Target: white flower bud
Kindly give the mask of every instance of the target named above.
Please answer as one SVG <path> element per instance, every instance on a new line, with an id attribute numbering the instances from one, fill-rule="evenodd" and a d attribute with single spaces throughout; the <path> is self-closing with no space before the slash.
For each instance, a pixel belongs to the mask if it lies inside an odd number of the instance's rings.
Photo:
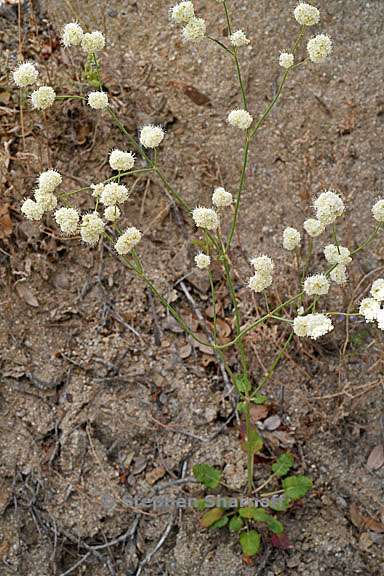
<path id="1" fill-rule="evenodd" d="M 250 262 L 251 264 L 254 268 L 256 272 L 260 272 L 265 274 L 266 275 L 271 275 L 273 271 L 274 267 L 274 264 L 271 258 L 265 255 L 264 255 L 257 257 L 253 258 Z"/>
<path id="2" fill-rule="evenodd" d="M 312 237 L 316 237 L 323 233 L 325 229 L 325 225 L 317 219 L 311 218 L 305 221 L 303 226 L 308 235 Z"/>
<path id="3" fill-rule="evenodd" d="M 345 209 L 343 201 L 339 195 L 332 191 L 327 191 L 320 194 L 319 197 L 315 200 L 314 205 L 317 217 L 323 225 L 328 225 L 333 223 L 338 217 L 342 215 Z"/>
<path id="4" fill-rule="evenodd" d="M 173 21 L 179 24 L 186 24 L 195 16 L 193 3 L 190 1 L 183 1 L 173 6 L 170 10 L 170 16 Z"/>
<path id="5" fill-rule="evenodd" d="M 271 274 L 263 271 L 256 271 L 254 275 L 249 279 L 248 283 L 248 287 L 255 292 L 258 293 L 263 291 L 271 285 L 273 280 Z"/>
<path id="6" fill-rule="evenodd" d="M 43 212 L 51 211 L 55 209 L 57 205 L 57 199 L 54 194 L 45 192 L 40 189 L 36 189 L 34 193 L 35 198 L 38 205 L 45 211 Z"/>
<path id="7" fill-rule="evenodd" d="M 121 216 L 121 212 L 118 206 L 116 205 L 113 205 L 106 207 L 104 213 L 104 218 L 109 221 L 113 222 L 117 221 L 120 217 Z"/>
<path id="8" fill-rule="evenodd" d="M 95 198 L 100 198 L 101 195 L 104 189 L 104 185 L 103 183 L 100 183 L 96 184 L 91 184 L 90 188 L 94 191 L 92 191 L 92 196 Z"/>
<path id="9" fill-rule="evenodd" d="M 346 266 L 343 264 L 339 264 L 330 272 L 330 276 L 331 280 L 340 285 L 344 285 L 347 281 Z"/>
<path id="10" fill-rule="evenodd" d="M 62 182 L 62 177 L 58 171 L 52 170 L 47 170 L 40 174 L 38 180 L 38 187 L 42 193 L 50 193 L 54 191 Z"/>
<path id="11" fill-rule="evenodd" d="M 250 44 L 250 40 L 246 37 L 246 34 L 241 30 L 239 30 L 234 32 L 229 36 L 229 40 L 232 46 L 237 47 L 242 47 L 247 45 Z"/>

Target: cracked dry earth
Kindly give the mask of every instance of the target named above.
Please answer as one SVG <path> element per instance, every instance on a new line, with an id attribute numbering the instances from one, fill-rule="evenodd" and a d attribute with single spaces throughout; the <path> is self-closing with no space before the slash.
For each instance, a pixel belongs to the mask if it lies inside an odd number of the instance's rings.
<path id="1" fill-rule="evenodd" d="M 0 333 L 1 367 L 0 396 L 0 574 L 26 576 L 75 575 L 96 576 L 121 575 L 302 576 L 378 576 L 384 572 L 383 466 L 366 465 L 372 452 L 383 440 L 383 339 L 367 324 L 338 322 L 334 332 L 318 343 L 296 342 L 268 385 L 269 414 L 279 417 L 278 427 L 270 432 L 259 422 L 271 457 L 287 447 L 295 454 L 296 471 L 311 475 L 315 486 L 303 503 L 285 515 L 284 521 L 292 549 L 278 550 L 266 545 L 252 566 L 243 565 L 238 544 L 227 531 L 206 532 L 199 527 L 199 513 L 137 510 L 126 505 L 127 495 L 201 495 L 198 485 L 188 481 L 194 463 L 208 461 L 222 469 L 225 481 L 233 490 L 243 490 L 246 462 L 239 446 L 239 424 L 233 416 L 234 397 L 224 382 L 215 358 L 191 343 L 144 289 L 103 247 L 90 250 L 77 239 L 61 240 L 50 217 L 40 226 L 24 221 L 19 212 L 20 200 L 30 193 L 37 173 L 53 165 L 63 174 L 67 190 L 109 177 L 106 157 L 112 146 L 124 146 L 123 138 L 107 119 L 74 102 L 56 106 L 44 116 L 25 114 L 25 147 L 20 136 L 18 100 L 7 77 L 17 58 L 19 31 L 15 2 L 0 4 L 0 119 L 1 123 L 0 180 Z M 278 278 L 270 296 L 276 302 L 294 293 L 297 285 L 294 263 L 281 252 L 280 239 L 284 225 L 299 226 L 310 213 L 311 198 L 325 186 L 339 190 L 347 201 L 350 213 L 339 228 L 344 245 L 354 246 L 367 236 L 371 223 L 368 206 L 383 192 L 383 118 L 382 72 L 384 3 L 380 0 L 319 0 L 323 27 L 336 43 L 333 55 L 323 66 L 299 68 L 253 147 L 235 256 L 238 263 L 237 282 L 245 322 L 262 310 L 265 302 L 251 299 L 244 288 L 250 255 L 266 252 L 275 259 Z M 148 121 L 164 124 L 168 132 L 159 157 L 166 173 L 191 204 L 207 203 L 213 186 L 221 184 L 234 191 L 241 163 L 241 139 L 225 125 L 226 113 L 240 102 L 236 79 L 226 57 L 213 45 L 183 46 L 176 31 L 168 24 L 168 3 L 162 0 L 74 1 L 43 0 L 22 3 L 21 33 L 25 58 L 36 59 L 58 93 L 85 89 L 80 71 L 81 56 L 61 49 L 58 36 L 63 23 L 77 18 L 83 26 L 105 31 L 109 48 L 102 57 L 103 77 L 113 104 L 130 130 Z M 172 206 L 155 179 L 138 179 L 128 204 L 129 220 L 147 233 L 140 249 L 151 277 L 199 331 L 204 330 L 191 310 L 189 295 L 206 319 L 212 316 L 205 276 L 192 272 L 194 231 Z M 253 114 L 260 113 L 276 87 L 279 72 L 270 60 L 290 43 L 296 27 L 288 16 L 295 3 L 279 0 L 232 1 L 237 27 L 247 30 L 252 43 L 241 56 Z M 382 240 L 355 259 L 348 288 L 332 292 L 333 304 L 344 308 L 368 292 L 370 282 L 384 271 L 384 252 Z M 271 324 L 252 333 L 247 340 L 253 371 L 260 376 L 286 335 L 282 326 Z M 195 2 L 217 36 L 225 35 L 225 19 L 216 1 Z M 227 292 L 216 269 L 222 337 L 232 334 Z M 258 482 L 267 476 L 268 466 L 258 463 L 255 472 Z M 315 246 L 314 270 L 321 262 L 321 242 Z M 86 194 L 80 200 L 83 210 L 90 206 Z"/>

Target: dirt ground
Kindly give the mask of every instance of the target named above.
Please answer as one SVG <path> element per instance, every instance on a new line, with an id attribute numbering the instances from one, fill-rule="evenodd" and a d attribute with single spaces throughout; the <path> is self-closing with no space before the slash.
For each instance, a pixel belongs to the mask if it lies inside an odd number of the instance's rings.
<path id="1" fill-rule="evenodd" d="M 302 503 L 283 517 L 292 549 L 280 550 L 266 545 L 251 567 L 242 563 L 239 545 L 228 531 L 203 531 L 197 512 L 141 511 L 127 505 L 125 496 L 202 494 L 190 480 L 194 463 L 206 461 L 223 469 L 225 481 L 233 490 L 244 490 L 246 461 L 239 447 L 239 425 L 233 411 L 236 399 L 224 382 L 215 358 L 190 343 L 144 288 L 102 246 L 91 251 L 77 239 L 63 240 L 49 217 L 40 226 L 23 220 L 19 202 L 31 193 L 37 174 L 52 166 L 64 175 L 64 189 L 70 190 L 109 177 L 107 158 L 111 147 L 125 146 L 121 135 L 106 117 L 74 102 L 56 105 L 43 115 L 26 112 L 22 139 L 18 96 L 8 79 L 21 41 L 25 58 L 39 61 L 43 76 L 60 94 L 85 91 L 79 51 L 64 51 L 58 42 L 62 24 L 75 18 L 85 27 L 102 29 L 109 43 L 102 56 L 103 78 L 113 104 L 131 131 L 148 121 L 163 124 L 168 131 L 159 156 L 166 175 L 192 205 L 207 203 L 215 184 L 235 191 L 241 162 L 241 139 L 224 122 L 228 111 L 240 103 L 235 74 L 225 53 L 211 43 L 185 47 L 168 21 L 168 2 L 162 0 L 36 1 L 23 3 L 18 25 L 17 2 L 0 2 L 0 194 L 0 373 L 0 574 L 24 576 L 107 575 L 316 576 L 378 576 L 384 573 L 384 466 L 367 459 L 384 441 L 383 337 L 366 323 L 337 321 L 335 331 L 319 342 L 296 341 L 268 385 L 269 413 L 281 418 L 276 431 L 263 430 L 270 456 L 288 447 L 295 455 L 297 471 L 311 476 L 315 487 Z M 369 207 L 383 192 L 383 136 L 384 102 L 382 80 L 384 2 L 380 0 L 320 0 L 322 27 L 334 40 L 334 54 L 325 64 L 297 69 L 280 102 L 253 145 L 239 233 L 233 255 L 245 321 L 266 308 L 263 298 L 250 298 L 246 283 L 249 256 L 264 252 L 275 258 L 277 279 L 271 292 L 272 301 L 280 301 L 297 292 L 295 262 L 281 250 L 281 234 L 285 225 L 299 226 L 311 213 L 312 197 L 325 187 L 340 191 L 348 204 L 348 216 L 339 227 L 343 244 L 353 248 L 368 235 L 373 225 Z M 126 220 L 146 232 L 140 249 L 148 274 L 200 331 L 189 297 L 209 320 L 209 291 L 204 275 L 192 274 L 195 232 L 171 204 L 156 179 L 139 179 L 129 200 Z M 276 55 L 291 43 L 296 27 L 290 12 L 296 2 L 281 0 L 231 0 L 236 26 L 247 31 L 252 44 L 241 55 L 253 113 L 259 114 L 275 89 L 278 78 Z M 346 307 L 366 294 L 373 279 L 384 274 L 384 249 L 382 239 L 356 257 L 346 289 L 334 288 L 328 306 Z M 262 375 L 286 335 L 285 326 L 273 323 L 250 334 L 246 341 L 255 377 Z M 222 8 L 212 0 L 195 2 L 213 34 L 221 38 L 226 32 Z M 223 334 L 231 334 L 227 295 L 217 272 Z M 313 270 L 319 263 L 323 240 L 316 243 Z M 258 463 L 255 475 L 265 479 L 269 467 Z M 90 205 L 86 193 L 79 202 L 83 209 Z M 234 354 L 228 360 L 236 367 Z"/>

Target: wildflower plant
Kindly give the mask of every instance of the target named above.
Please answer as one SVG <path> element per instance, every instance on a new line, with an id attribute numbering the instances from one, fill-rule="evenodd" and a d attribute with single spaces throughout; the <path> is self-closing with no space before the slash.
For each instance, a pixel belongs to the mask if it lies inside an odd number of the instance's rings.
<path id="1" fill-rule="evenodd" d="M 268 399 L 261 392 L 295 337 L 317 340 L 334 329 L 333 316 L 360 316 L 384 331 L 384 279 L 374 280 L 369 295 L 361 301 L 357 312 L 327 311 L 326 298 L 334 286 L 348 282 L 348 269 L 355 255 L 372 243 L 384 227 L 384 200 L 379 199 L 372 208 L 374 227 L 367 239 L 354 249 L 339 244 L 337 222 L 345 216 L 345 203 L 337 191 L 325 190 L 314 200 L 312 217 L 304 221 L 301 230 L 289 226 L 281 230 L 281 248 L 288 258 L 297 257 L 301 285 L 296 294 L 244 325 L 240 305 L 240 297 L 234 279 L 233 246 L 239 218 L 252 144 L 282 95 L 289 79 L 299 67 L 311 67 L 324 61 L 332 53 L 332 40 L 325 34 L 311 35 L 311 27 L 320 23 L 320 11 L 311 4 L 299 2 L 292 15 L 299 27 L 291 45 L 275 56 L 276 66 L 281 66 L 281 75 L 276 93 L 260 114 L 256 116 L 243 80 L 241 64 L 245 48 L 251 41 L 245 31 L 233 29 L 230 0 L 219 0 L 212 9 L 224 10 L 228 33 L 225 39 L 215 37 L 191 1 L 183 1 L 170 8 L 169 14 L 172 25 L 178 26 L 184 43 L 212 42 L 227 55 L 233 65 L 239 88 L 239 99 L 236 109 L 228 110 L 226 131 L 239 130 L 243 139 L 243 160 L 236 189 L 231 192 L 220 186 L 212 190 L 212 206 L 191 206 L 169 180 L 161 167 L 160 146 L 166 146 L 166 134 L 162 126 L 151 124 L 138 127 L 138 139 L 128 131 L 109 98 L 102 77 L 101 55 L 108 43 L 100 31 L 84 31 L 76 21 L 63 26 L 62 41 L 65 49 L 83 51 L 85 75 L 89 85 L 86 94 L 59 95 L 53 86 L 36 86 L 40 78 L 38 67 L 32 62 L 21 63 L 13 72 L 14 83 L 24 93 L 31 88 L 31 106 L 37 113 L 63 101 L 75 99 L 92 108 L 95 114 L 107 114 L 126 140 L 125 149 L 110 150 L 109 166 L 115 173 L 103 181 L 74 190 L 62 190 L 62 177 L 52 166 L 39 175 L 35 189 L 20 207 L 26 218 L 37 222 L 50 212 L 64 237 L 80 235 L 81 241 L 91 248 L 102 242 L 109 244 L 122 264 L 147 287 L 191 339 L 211 349 L 224 367 L 237 395 L 237 409 L 246 426 L 242 446 L 247 454 L 246 491 L 248 495 L 261 493 L 267 483 L 274 487 L 271 494 L 282 493 L 284 498 L 271 506 L 272 512 L 240 505 L 229 513 L 222 506 L 206 512 L 202 520 L 203 527 L 228 527 L 231 532 L 238 533 L 244 556 L 251 557 L 258 553 L 261 541 L 260 524 L 277 536 L 285 530 L 273 512 L 280 514 L 305 495 L 311 486 L 311 479 L 290 473 L 296 464 L 290 453 L 280 454 L 272 466 L 271 476 L 259 486 L 254 486 L 254 458 L 263 449 L 263 441 L 251 418 L 251 407 Z M 146 238 L 131 220 L 126 227 L 125 205 L 130 193 L 130 178 L 149 174 L 156 178 L 164 190 L 183 211 L 199 237 L 195 265 L 209 280 L 214 317 L 210 337 L 204 338 L 197 334 L 150 278 L 140 255 L 140 245 Z M 258 327 L 271 321 L 283 322 L 292 329 L 264 376 L 258 382 L 250 372 L 246 336 Z M 217 294 L 212 268 L 214 262 L 222 268 L 231 302 L 236 336 L 224 343 L 219 340 L 216 314 Z M 268 255 L 260 254 L 251 259 L 247 290 L 266 296 L 278 273 L 277 267 Z M 221 471 L 207 464 L 198 464 L 193 470 L 197 480 L 210 490 L 220 486 Z M 310 270 L 314 241 L 322 242 L 321 235 L 327 235 L 324 245 L 324 264 L 321 269 Z M 76 195 L 88 192 L 94 204 L 92 212 L 82 212 L 76 203 Z M 237 352 L 237 362 L 229 364 L 226 353 L 234 347 Z M 306 258 L 301 251 L 304 236 L 308 247 Z"/>

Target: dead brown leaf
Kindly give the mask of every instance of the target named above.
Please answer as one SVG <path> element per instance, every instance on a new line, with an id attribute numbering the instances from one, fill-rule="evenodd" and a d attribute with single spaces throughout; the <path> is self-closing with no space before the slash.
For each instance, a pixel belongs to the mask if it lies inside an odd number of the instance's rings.
<path id="1" fill-rule="evenodd" d="M 350 514 L 350 518 L 353 524 L 359 529 L 369 530 L 378 533 L 384 533 L 384 524 L 376 520 L 370 516 L 365 515 L 360 512 L 356 504 L 352 503 L 349 510 Z"/>
<path id="2" fill-rule="evenodd" d="M 255 422 L 262 420 L 264 420 L 268 414 L 269 408 L 267 405 L 263 404 L 264 405 L 252 405 L 250 409 L 251 417 L 252 421 Z"/>
<path id="3" fill-rule="evenodd" d="M 367 466 L 368 470 L 377 470 L 381 468 L 383 466 L 384 462 L 384 445 L 380 445 L 376 446 L 371 452 L 368 458 L 367 462 Z"/>
<path id="4" fill-rule="evenodd" d="M 33 307 L 39 307 L 39 303 L 37 299 L 34 295 L 31 288 L 28 283 L 22 282 L 20 282 L 16 284 L 15 288 L 17 293 L 19 297 L 23 300 L 29 305 Z"/>
<path id="5" fill-rule="evenodd" d="M 9 211 L 9 204 L 5 204 L 0 207 L 0 239 L 3 239 L 11 235 L 13 227 L 12 222 Z"/>

